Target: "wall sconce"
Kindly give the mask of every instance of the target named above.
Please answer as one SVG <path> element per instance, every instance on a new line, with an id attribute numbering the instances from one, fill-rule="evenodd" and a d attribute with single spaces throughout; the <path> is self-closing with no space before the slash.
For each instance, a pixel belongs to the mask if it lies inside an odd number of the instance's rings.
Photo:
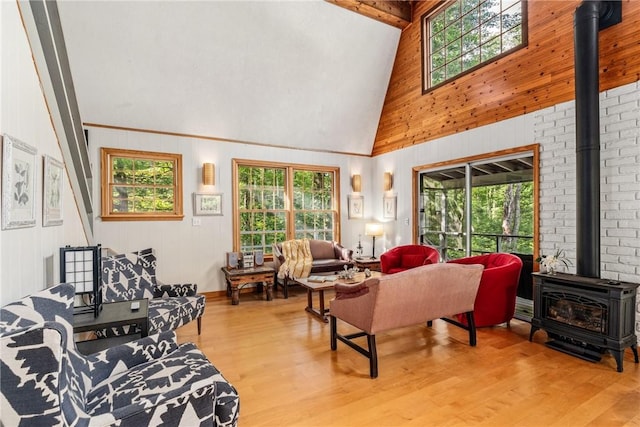
<path id="1" fill-rule="evenodd" d="M 393 178 L 391 172 L 386 172 L 384 173 L 383 182 L 383 190 L 385 191 L 389 191 L 392 189 L 393 183 Z"/>
<path id="2" fill-rule="evenodd" d="M 365 235 L 371 236 L 373 241 L 372 244 L 372 255 L 371 259 L 375 259 L 375 238 L 383 235 L 383 224 L 379 223 L 367 223 L 365 226 Z"/>
<path id="3" fill-rule="evenodd" d="M 352 176 L 352 188 L 354 192 L 361 192 L 361 176 L 358 174 L 356 174 Z"/>
<path id="4" fill-rule="evenodd" d="M 203 163 L 202 170 L 202 183 L 205 185 L 215 185 L 215 165 L 212 163 Z"/>

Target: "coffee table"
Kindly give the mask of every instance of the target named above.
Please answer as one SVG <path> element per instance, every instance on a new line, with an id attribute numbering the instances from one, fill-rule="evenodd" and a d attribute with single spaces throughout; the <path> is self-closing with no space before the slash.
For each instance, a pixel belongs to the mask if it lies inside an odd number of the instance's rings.
<path id="1" fill-rule="evenodd" d="M 134 300 L 129 300 L 103 304 L 103 308 L 96 318 L 93 313 L 86 313 L 74 315 L 74 333 L 93 331 L 117 326 L 136 325 L 140 328 L 140 333 L 76 342 L 77 349 L 83 354 L 91 354 L 129 341 L 148 336 L 148 299 Z M 135 310 L 131 309 L 133 301 L 139 303 L 139 308 Z"/>
<path id="2" fill-rule="evenodd" d="M 344 284 L 351 285 L 363 282 L 366 278 L 364 272 L 357 272 L 353 280 L 337 279 L 333 281 L 317 282 L 309 281 L 309 278 L 297 278 L 293 280 L 307 290 L 307 305 L 304 309 L 311 315 L 326 323 L 328 322 L 327 314 L 330 310 L 325 307 L 324 291 L 329 290 L 333 290 L 335 284 Z M 313 294 L 318 293 L 319 307 L 315 308 L 313 305 Z M 371 277 L 379 277 L 383 274 L 372 270 Z M 317 276 L 323 276 L 319 274 L 315 274 L 309 277 Z M 333 274 L 325 274 L 325 276 L 336 276 Z"/>

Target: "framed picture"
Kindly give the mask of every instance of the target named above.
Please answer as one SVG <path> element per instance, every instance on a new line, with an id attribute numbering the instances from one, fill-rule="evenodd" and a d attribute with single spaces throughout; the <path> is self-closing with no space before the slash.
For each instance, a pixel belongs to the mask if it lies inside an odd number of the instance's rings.
<path id="1" fill-rule="evenodd" d="M 348 219 L 362 219 L 364 212 L 364 197 L 360 195 L 348 195 Z"/>
<path id="2" fill-rule="evenodd" d="M 202 216 L 203 215 L 222 215 L 222 194 L 200 193 L 194 193 L 194 215 Z"/>
<path id="3" fill-rule="evenodd" d="M 56 226 L 63 224 L 62 209 L 63 181 L 64 175 L 64 166 L 62 162 L 58 161 L 47 155 L 44 155 L 44 170 L 43 175 L 44 179 L 43 198 L 43 226 Z"/>
<path id="4" fill-rule="evenodd" d="M 36 148 L 5 134 L 3 138 L 2 167 L 2 229 L 9 229 L 31 227 L 36 225 L 36 203 L 35 199 L 36 189 Z"/>
<path id="5" fill-rule="evenodd" d="M 397 196 L 383 196 L 383 219 L 390 219 L 397 220 Z"/>

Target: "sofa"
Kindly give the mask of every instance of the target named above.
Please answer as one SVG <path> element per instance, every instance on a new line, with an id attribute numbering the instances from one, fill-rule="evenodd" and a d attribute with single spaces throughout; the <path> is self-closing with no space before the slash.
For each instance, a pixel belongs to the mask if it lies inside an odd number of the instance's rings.
<path id="1" fill-rule="evenodd" d="M 336 295 L 330 302 L 330 344 L 332 352 L 337 350 L 337 340 L 362 354 L 369 359 L 369 370 L 371 379 L 378 377 L 378 364 L 376 342 L 376 334 L 393 329 L 427 322 L 427 326 L 431 326 L 432 320 L 440 318 L 468 330 L 470 346 L 476 346 L 476 335 L 473 312 L 483 267 L 479 265 L 461 265 L 438 263 L 418 267 L 394 274 L 368 279 L 357 285 L 335 285 Z M 344 335 L 338 333 L 337 320 L 342 320 L 360 331 Z M 467 321 L 465 325 L 448 317 L 464 312 Z M 367 348 L 363 347 L 355 341 L 366 336 Z"/>
<path id="2" fill-rule="evenodd" d="M 439 263 L 440 255 L 436 248 L 424 245 L 403 245 L 392 248 L 384 253 L 380 256 L 381 273 L 391 274 L 424 265 Z"/>
<path id="3" fill-rule="evenodd" d="M 198 334 L 201 334 L 201 318 L 204 313 L 205 305 L 205 296 L 197 294 L 197 284 L 161 284 L 156 277 L 156 270 L 157 260 L 151 248 L 140 251 L 101 258 L 103 294 L 103 303 L 149 298 L 149 334 L 172 330 L 184 325 L 191 321 L 197 320 Z M 138 332 L 128 325 L 96 331 L 98 338 L 119 335 L 124 335 Z"/>
<path id="4" fill-rule="evenodd" d="M 338 242 L 308 239 L 310 252 L 312 259 L 309 274 L 328 272 L 337 272 L 343 270 L 346 265 L 350 269 L 355 265 L 352 257 L 353 251 L 342 246 Z M 272 245 L 274 267 L 278 276 L 274 283 L 276 292 L 278 285 L 282 285 L 284 298 L 288 298 L 288 287 L 292 279 L 291 275 L 284 272 L 280 272 L 282 266 L 285 262 L 281 243 L 276 243 Z"/>
<path id="5" fill-rule="evenodd" d="M 481 255 L 467 257 L 448 261 L 449 263 L 466 264 L 480 264 L 484 267 L 476 300 L 474 314 L 476 327 L 486 327 L 501 324 L 506 322 L 508 326 L 515 313 L 516 296 L 523 262 L 518 256 L 507 253 L 490 253 Z M 458 317 L 460 322 L 465 323 L 464 317 L 461 313 Z"/>
<path id="6" fill-rule="evenodd" d="M 5 306 L 0 311 L 0 404 L 1 424 L 7 426 L 181 426 L 237 426 L 239 406 L 239 397 L 236 390 L 193 343 L 177 344 L 175 331 L 162 332 L 87 356 L 78 353 L 73 339 L 74 287 L 68 284 L 62 284 L 44 290 Z"/>

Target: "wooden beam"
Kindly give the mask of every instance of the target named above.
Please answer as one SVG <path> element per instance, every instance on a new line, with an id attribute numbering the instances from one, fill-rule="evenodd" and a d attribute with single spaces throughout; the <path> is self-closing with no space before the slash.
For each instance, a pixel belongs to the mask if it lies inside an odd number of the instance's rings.
<path id="1" fill-rule="evenodd" d="M 385 1 L 367 0 L 324 0 L 360 14 L 392 26 L 403 29 L 412 23 L 412 9 L 411 2 L 406 0 L 389 0 Z"/>

